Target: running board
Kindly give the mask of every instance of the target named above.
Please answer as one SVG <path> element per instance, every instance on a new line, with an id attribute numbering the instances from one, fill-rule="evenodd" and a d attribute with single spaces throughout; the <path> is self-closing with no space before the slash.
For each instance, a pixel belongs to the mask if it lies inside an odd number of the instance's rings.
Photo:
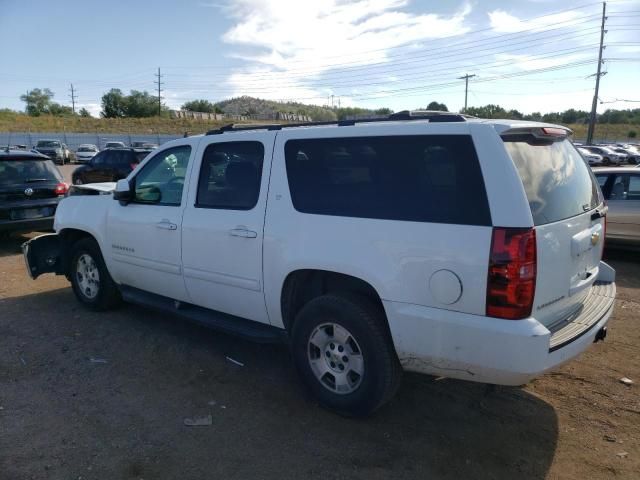
<path id="1" fill-rule="evenodd" d="M 287 335 L 285 330 L 268 325 L 183 302 L 179 302 L 169 298 L 148 292 L 129 286 L 121 285 L 120 289 L 123 299 L 128 302 L 159 311 L 170 313 L 183 318 L 220 331 L 259 343 L 282 343 L 287 341 Z"/>

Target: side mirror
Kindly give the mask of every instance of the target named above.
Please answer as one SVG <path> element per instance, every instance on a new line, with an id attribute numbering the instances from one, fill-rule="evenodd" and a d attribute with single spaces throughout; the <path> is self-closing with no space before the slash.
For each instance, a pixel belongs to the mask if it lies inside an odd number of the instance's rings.
<path id="1" fill-rule="evenodd" d="M 127 179 L 122 179 L 117 181 L 115 191 L 114 189 L 113 196 L 114 200 L 118 200 L 123 206 L 129 203 L 133 198 L 133 191 L 132 187 Z"/>

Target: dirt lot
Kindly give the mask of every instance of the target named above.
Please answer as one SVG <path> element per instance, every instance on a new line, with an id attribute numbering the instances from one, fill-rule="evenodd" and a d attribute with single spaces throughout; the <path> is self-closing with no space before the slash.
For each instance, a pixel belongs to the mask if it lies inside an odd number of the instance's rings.
<path id="1" fill-rule="evenodd" d="M 640 478 L 640 329 L 640 254 L 613 252 L 607 255 L 618 272 L 618 300 L 606 342 L 594 345 L 578 359 L 522 388 L 488 387 L 478 384 L 407 374 L 396 398 L 369 420 L 348 420 L 322 410 L 301 388 L 284 347 L 255 345 L 131 305 L 100 315 L 80 308 L 64 278 L 47 275 L 35 281 L 28 280 L 19 248 L 26 235 L 0 242 L 0 479 L 87 479 L 320 478 L 327 479 L 382 478 L 463 479 L 480 478 L 573 479 Z M 185 427 L 184 418 L 212 414 L 212 426 Z M 618 381 L 624 375 L 637 382 L 629 388 Z M 228 362 L 226 355 L 244 363 L 244 368 Z"/>

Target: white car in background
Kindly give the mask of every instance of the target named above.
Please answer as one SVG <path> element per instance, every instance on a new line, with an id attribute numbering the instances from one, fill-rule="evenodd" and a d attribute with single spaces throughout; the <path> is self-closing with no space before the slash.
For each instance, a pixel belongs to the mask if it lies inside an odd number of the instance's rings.
<path id="1" fill-rule="evenodd" d="M 81 144 L 76 151 L 76 161 L 79 163 L 88 163 L 99 151 L 96 145 L 92 144 Z"/>
<path id="2" fill-rule="evenodd" d="M 603 157 L 600 155 L 592 152 L 586 149 L 581 147 L 577 147 L 578 152 L 580 153 L 583 158 L 587 161 L 590 166 L 598 166 L 603 164 Z"/>
<path id="3" fill-rule="evenodd" d="M 606 146 L 599 145 L 595 146 L 591 145 L 585 146 L 580 147 L 590 152 L 603 156 L 603 164 L 608 165 L 620 165 L 625 161 L 627 156 L 614 151 L 610 148 Z"/>

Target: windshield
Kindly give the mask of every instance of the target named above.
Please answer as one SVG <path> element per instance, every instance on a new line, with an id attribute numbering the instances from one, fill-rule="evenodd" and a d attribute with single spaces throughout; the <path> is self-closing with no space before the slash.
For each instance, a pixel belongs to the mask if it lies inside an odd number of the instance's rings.
<path id="1" fill-rule="evenodd" d="M 0 160 L 0 185 L 8 185 L 41 182 L 61 182 L 62 178 L 56 167 L 50 160 L 32 159 L 23 159 L 19 160 Z"/>
<path id="2" fill-rule="evenodd" d="M 587 164 L 568 140 L 554 141 L 540 140 L 530 135 L 520 135 L 504 139 L 506 148 L 514 162 L 524 186 L 535 225 L 541 225 L 554 222 L 581 214 L 597 207 L 601 201 L 601 194 L 591 171 Z"/>
<path id="3" fill-rule="evenodd" d="M 37 142 L 37 147 L 58 147 L 58 149 L 61 145 L 60 142 L 56 141 L 44 140 L 43 142 L 42 140 Z"/>

